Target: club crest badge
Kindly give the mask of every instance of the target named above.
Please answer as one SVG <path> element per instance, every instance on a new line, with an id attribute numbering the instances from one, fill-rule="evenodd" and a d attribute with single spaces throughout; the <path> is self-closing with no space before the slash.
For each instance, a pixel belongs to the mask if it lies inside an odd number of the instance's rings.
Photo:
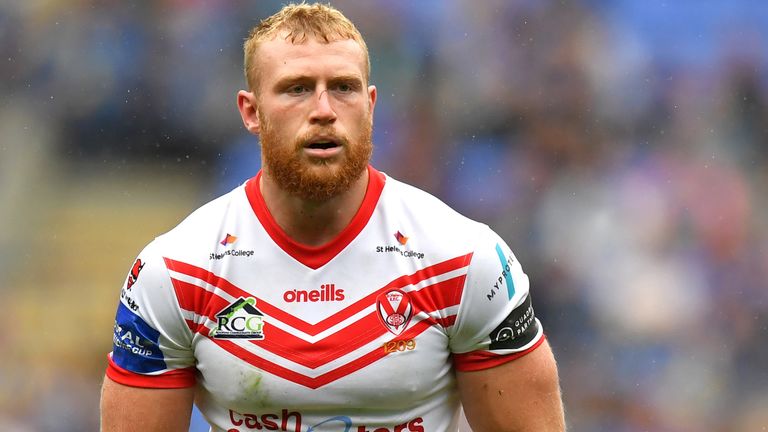
<path id="1" fill-rule="evenodd" d="M 393 334 L 398 335 L 402 333 L 409 323 L 413 313 L 413 306 L 407 293 L 399 290 L 391 290 L 378 296 L 377 301 L 377 313 L 383 325 Z"/>

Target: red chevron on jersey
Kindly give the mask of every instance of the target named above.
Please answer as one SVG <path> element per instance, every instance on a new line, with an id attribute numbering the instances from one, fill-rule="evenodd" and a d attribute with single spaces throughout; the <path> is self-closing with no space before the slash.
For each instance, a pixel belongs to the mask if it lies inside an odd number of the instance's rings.
<path id="1" fill-rule="evenodd" d="M 227 340 L 213 339 L 215 343 L 232 354 L 258 368 L 311 389 L 316 389 L 335 381 L 363 368 L 385 357 L 387 354 L 378 346 L 352 361 L 315 377 L 305 375 L 265 359 Z M 408 329 L 401 337 L 411 339 L 419 335 L 432 325 L 426 321 L 422 321 Z"/>
<path id="2" fill-rule="evenodd" d="M 377 313 L 372 310 L 357 321 L 350 322 L 344 327 L 314 342 L 307 341 L 274 325 L 267 327 L 264 331 L 266 339 L 252 342 L 264 349 L 306 367 L 314 369 L 351 352 L 386 334 L 387 328 L 381 325 L 377 317 Z M 460 276 L 425 287 L 418 291 L 411 291 L 413 314 L 431 325 L 439 325 L 443 327 L 450 327 L 455 319 L 454 315 L 441 316 L 435 312 L 457 305 L 466 276 Z M 218 311 L 229 303 L 226 299 L 213 295 L 206 311 Z M 202 288 L 173 279 L 174 284 L 178 290 L 189 290 L 202 291 Z M 189 321 L 191 329 L 208 337 L 209 328 L 197 322 Z M 210 322 L 215 322 L 214 312 L 198 314 L 194 314 L 207 318 Z M 260 309 L 265 309 L 265 303 L 256 299 Z M 458 295 L 448 296 L 440 295 L 448 292 L 458 292 Z M 185 304 L 180 302 L 183 309 L 188 310 Z"/>
<path id="3" fill-rule="evenodd" d="M 407 333 L 414 336 L 432 325 L 451 326 L 455 320 L 455 315 L 440 316 L 437 312 L 458 304 L 464 284 L 466 267 L 471 259 L 469 254 L 396 279 L 377 291 L 336 314 L 348 318 L 370 306 L 374 294 L 401 293 L 408 299 L 409 294 L 399 290 L 388 290 L 393 286 L 404 288 L 445 274 L 464 269 L 464 274 L 427 285 L 417 290 L 410 291 L 410 301 L 399 303 L 397 313 L 404 313 L 403 307 L 409 309 L 409 317 L 420 314 L 420 323 L 412 327 L 421 331 Z M 315 342 L 309 342 L 274 325 L 264 329 L 266 339 L 251 342 L 280 357 L 311 369 L 315 369 L 363 347 L 392 330 L 388 325 L 377 325 L 380 314 L 373 310 L 361 318 Z M 215 312 L 224 308 L 231 301 L 200 286 L 171 277 L 181 307 L 195 316 L 215 322 Z M 172 270 L 183 269 L 188 276 L 201 277 L 204 284 L 211 284 L 233 298 L 250 295 L 225 279 L 200 268 L 165 258 L 168 268 Z M 268 369 L 281 376 L 299 383 L 309 382 L 311 386 L 319 385 L 343 371 L 352 372 L 382 357 L 379 349 L 347 364 L 322 375 L 316 379 L 307 377 L 311 381 L 290 379 L 296 372 L 284 374 L 287 369 L 273 363 Z M 218 345 L 240 358 L 246 359 L 255 366 L 262 368 L 270 362 L 253 353 L 245 356 L 244 349 L 229 341 L 216 341 Z M 257 305 L 262 310 L 276 312 L 271 318 L 292 317 L 257 297 Z M 208 336 L 210 330 L 200 320 L 188 321 L 192 330 Z M 401 322 L 399 334 L 405 329 L 409 322 Z M 333 324 L 327 326 L 322 330 L 328 330 Z"/>
<path id="4" fill-rule="evenodd" d="M 400 276 L 383 287 L 335 314 L 315 324 L 310 324 L 271 305 L 256 298 L 262 311 L 269 316 L 276 318 L 288 325 L 313 337 L 360 312 L 374 302 L 379 295 L 386 290 L 398 289 L 411 285 L 415 285 L 425 280 L 432 278 L 467 267 L 472 260 L 472 252 L 436 264 L 422 269 L 412 274 Z M 225 279 L 199 267 L 168 258 L 163 258 L 168 269 L 197 279 L 221 290 L 234 298 L 253 296 Z M 186 293 L 189 284 L 182 283 L 177 287 L 178 279 L 173 279 L 179 301 L 184 301 L 189 311 L 196 312 L 203 316 L 209 316 L 218 311 L 219 304 L 214 306 L 210 304 L 211 291 Z M 442 298 L 442 302 L 449 301 L 449 298 Z M 181 286 L 188 286 L 186 291 Z"/>

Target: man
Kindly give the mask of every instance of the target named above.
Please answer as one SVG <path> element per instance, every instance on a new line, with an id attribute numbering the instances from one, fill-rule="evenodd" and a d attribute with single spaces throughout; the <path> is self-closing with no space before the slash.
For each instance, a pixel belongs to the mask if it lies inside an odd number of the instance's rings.
<path id="1" fill-rule="evenodd" d="M 428 432 L 457 430 L 460 403 L 475 431 L 563 431 L 564 423 L 555 361 L 531 306 L 527 278 L 510 249 L 486 226 L 466 219 L 426 193 L 396 181 L 368 165 L 376 87 L 369 85 L 369 63 L 366 45 L 354 25 L 337 10 L 325 5 L 288 5 L 256 27 L 245 44 L 245 68 L 249 91 L 240 91 L 236 100 L 246 129 L 260 137 L 264 170 L 244 185 L 198 209 L 176 228 L 152 241 L 139 255 L 122 290 L 101 405 L 103 431 L 186 431 L 193 400 L 216 431 L 279 430 L 285 431 Z"/>

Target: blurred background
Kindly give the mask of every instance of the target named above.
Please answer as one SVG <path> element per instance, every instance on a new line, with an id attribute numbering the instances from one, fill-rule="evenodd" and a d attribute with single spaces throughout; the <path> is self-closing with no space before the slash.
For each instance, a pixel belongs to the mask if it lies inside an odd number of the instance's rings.
<path id="1" fill-rule="evenodd" d="M 469 216 L 487 222 L 507 240 L 531 277 L 534 303 L 558 358 L 570 431 L 768 431 L 768 8 L 762 0 L 486 0 L 352 1 L 332 1 L 356 23 L 370 46 L 373 82 L 380 89 L 375 118 L 375 165 L 392 176 L 426 189 Z M 235 92 L 244 87 L 241 44 L 249 29 L 281 6 L 281 1 L 171 0 L 156 1 L 0 0 L 0 306 L 0 431 L 96 431 L 98 397 L 120 288 L 137 252 L 155 236 L 171 228 L 196 207 L 248 179 L 260 168 L 257 141 L 243 130 L 235 104 Z"/>

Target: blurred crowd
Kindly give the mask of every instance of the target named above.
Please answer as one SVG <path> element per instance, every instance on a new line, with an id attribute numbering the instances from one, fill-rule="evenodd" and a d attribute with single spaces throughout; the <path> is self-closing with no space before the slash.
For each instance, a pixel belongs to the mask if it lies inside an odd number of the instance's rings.
<path id="1" fill-rule="evenodd" d="M 768 65 L 768 8 L 759 0 L 674 1 L 598 0 L 331 1 L 353 20 L 369 43 L 373 82 L 379 89 L 374 128 L 375 166 L 395 177 L 426 189 L 469 216 L 487 222 L 506 239 L 531 277 L 533 301 L 559 362 L 570 431 L 768 431 Z M 209 185 L 199 193 L 203 202 L 254 175 L 259 165 L 257 141 L 243 130 L 235 106 L 235 92 L 243 86 L 241 44 L 249 29 L 281 6 L 279 1 L 169 0 L 151 2 L 30 0 L 0 4 L 0 291 L 14 289 L 5 281 L 21 257 L 6 247 L 21 238 L 1 221 L 37 206 L 24 191 L 29 184 L 45 182 L 45 169 L 130 164 L 179 164 Z M 94 427 L 98 382 L 70 378 L 51 361 L 55 385 L 20 409 L 0 408 L 0 430 L 6 424 L 22 430 L 86 430 Z M 0 393 L 8 392 L 10 374 L 0 370 Z"/>

